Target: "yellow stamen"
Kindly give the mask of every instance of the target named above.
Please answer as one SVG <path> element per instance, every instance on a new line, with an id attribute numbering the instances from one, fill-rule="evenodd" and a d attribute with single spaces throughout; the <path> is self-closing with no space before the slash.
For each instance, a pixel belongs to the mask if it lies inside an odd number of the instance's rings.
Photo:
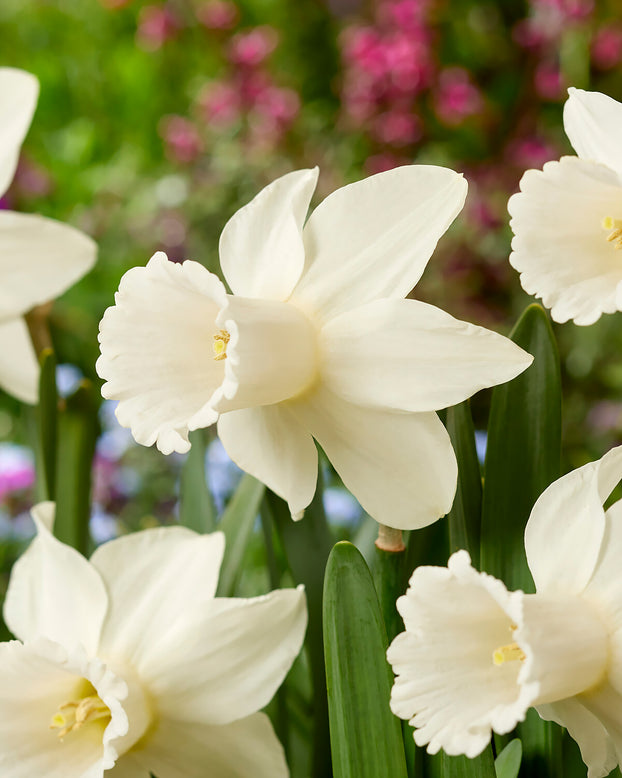
<path id="1" fill-rule="evenodd" d="M 214 335 L 213 349 L 214 353 L 214 360 L 219 361 L 225 359 L 227 355 L 226 353 L 227 345 L 230 340 L 230 334 L 225 330 L 220 329 L 218 333 Z"/>
<path id="2" fill-rule="evenodd" d="M 522 662 L 525 658 L 525 654 L 516 642 L 502 646 L 494 650 L 492 656 L 493 662 L 497 667 L 505 663 L 505 662 L 518 660 Z"/>
<path id="3" fill-rule="evenodd" d="M 52 717 L 50 724 L 50 729 L 59 729 L 57 735 L 61 740 L 68 734 L 93 721 L 111 718 L 111 713 L 107 705 L 96 695 L 91 695 L 76 701 L 70 701 L 61 705 Z"/>
<path id="4" fill-rule="evenodd" d="M 622 219 L 616 219 L 607 215 L 602 221 L 602 228 L 610 232 L 609 233 L 606 238 L 608 242 L 613 242 L 616 249 L 622 249 Z"/>

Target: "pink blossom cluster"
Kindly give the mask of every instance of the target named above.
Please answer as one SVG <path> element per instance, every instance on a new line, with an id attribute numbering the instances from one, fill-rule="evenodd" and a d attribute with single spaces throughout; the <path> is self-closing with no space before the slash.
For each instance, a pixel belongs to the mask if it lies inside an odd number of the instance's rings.
<path id="1" fill-rule="evenodd" d="M 277 31 L 269 25 L 264 25 L 246 30 L 238 31 L 225 41 L 224 56 L 226 63 L 226 72 L 221 78 L 212 80 L 203 86 L 198 101 L 201 115 L 209 129 L 220 131 L 240 125 L 246 129 L 246 138 L 251 144 L 271 147 L 276 145 L 290 128 L 300 111 L 300 98 L 295 90 L 277 83 L 269 67 L 270 56 L 278 46 L 279 38 Z M 218 6 L 224 6 L 223 0 L 218 0 Z"/>
<path id="2" fill-rule="evenodd" d="M 372 173 L 399 164 L 405 151 L 421 141 L 425 131 L 420 103 L 429 96 L 437 117 L 445 126 L 455 126 L 483 110 L 483 98 L 470 73 L 462 67 L 440 67 L 437 62 L 435 29 L 432 19 L 435 4 L 434 0 L 378 0 L 371 25 L 352 24 L 344 29 L 340 41 L 344 71 L 341 90 L 342 103 L 348 123 L 362 129 L 381 149 L 367 161 Z"/>

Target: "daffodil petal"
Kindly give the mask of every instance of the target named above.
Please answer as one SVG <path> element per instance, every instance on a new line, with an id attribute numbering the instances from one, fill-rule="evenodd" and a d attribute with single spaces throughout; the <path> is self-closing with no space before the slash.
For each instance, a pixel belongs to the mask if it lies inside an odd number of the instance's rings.
<path id="1" fill-rule="evenodd" d="M 603 504 L 617 483 L 622 477 L 622 446 L 611 450 L 600 459 L 575 470 L 552 483 L 542 494 L 535 503 L 525 530 L 525 547 L 528 563 L 538 592 L 579 593 L 585 588 L 594 572 L 601 550 L 606 524 Z"/>
<path id="2" fill-rule="evenodd" d="M 255 713 L 269 702 L 285 677 L 302 646 L 307 620 L 304 590 L 300 588 L 274 591 L 267 595 L 249 599 L 215 599 L 203 619 L 162 643 L 158 658 L 141 664 L 141 672 L 166 715 L 176 720 L 209 724 L 227 724 Z M 183 644 L 184 662 L 179 662 L 174 648 Z"/>
<path id="3" fill-rule="evenodd" d="M 0 291 L 0 320 L 21 315 L 36 305 L 49 301 L 59 296 L 90 270 L 95 263 L 97 248 L 93 240 L 82 232 L 73 227 L 54 220 L 35 215 L 0 210 L 0 273 L 2 280 Z"/>
<path id="4" fill-rule="evenodd" d="M 38 398 L 39 366 L 28 330 L 24 320 L 20 317 L 0 322 L 0 388 L 19 399 L 27 403 L 36 404 Z"/>
<path id="5" fill-rule="evenodd" d="M 109 609 L 102 633 L 100 646 L 103 654 L 127 661 L 140 675 L 142 667 L 163 651 L 171 651 L 170 642 L 178 646 L 178 635 L 189 625 L 194 625 L 208 607 L 214 596 L 224 548 L 224 536 L 220 533 L 200 535 L 182 527 L 161 527 L 123 536 L 100 546 L 93 554 L 90 564 L 100 573 L 109 593 Z M 178 656 L 178 650 L 173 650 L 174 656 Z"/>
<path id="6" fill-rule="evenodd" d="M 534 359 L 508 339 L 489 330 L 458 320 L 436 307 L 418 301 L 406 300 L 378 300 L 343 314 L 330 321 L 322 331 L 322 373 L 324 381 L 345 400 L 357 404 L 419 412 L 436 410 L 457 404 L 481 389 L 510 380 L 528 367 Z"/>
<path id="7" fill-rule="evenodd" d="M 457 476 L 456 458 L 447 432 L 434 412 L 409 414 L 375 408 L 365 408 L 348 402 L 323 386 L 291 407 L 300 423 L 307 428 L 320 444 L 346 486 L 370 515 L 382 524 L 399 529 L 415 529 L 428 525 L 447 513 L 451 507 L 455 492 Z"/>
<path id="8" fill-rule="evenodd" d="M 318 460 L 316 447 L 311 435 L 299 425 L 285 404 L 278 404 L 223 413 L 218 419 L 218 434 L 229 456 L 238 466 L 264 483 L 277 494 L 288 502 L 292 516 L 299 517 L 312 500 L 316 488 Z"/>
<path id="9" fill-rule="evenodd" d="M 63 702 L 70 700 L 77 679 L 62 667 L 62 650 L 58 658 L 43 656 L 29 646 L 14 641 L 0 644 L 0 714 L 2 722 L 0 729 L 0 773 L 13 778 L 32 778 L 39 775 L 48 778 L 66 778 L 70 776 L 101 776 L 103 771 L 102 760 L 102 740 L 100 736 L 98 748 L 87 730 L 77 731 L 73 737 L 60 742 L 49 726 L 52 715 Z"/>
<path id="10" fill-rule="evenodd" d="M 189 428 L 205 427 L 215 422 L 218 415 L 210 405 L 210 398 L 223 381 L 225 360 L 214 360 L 214 336 L 217 332 L 216 317 L 226 302 L 226 293 L 221 281 L 197 262 L 172 263 L 162 252 L 157 252 L 145 267 L 134 267 L 122 277 L 114 306 L 107 309 L 100 323 L 101 355 L 96 364 L 98 374 L 107 381 L 102 388 L 103 397 L 119 401 L 116 414 L 121 425 L 130 428 L 135 439 L 143 445 L 156 444 L 163 453 L 186 452 L 190 447 L 188 436 Z"/>
<path id="11" fill-rule="evenodd" d="M 607 238 L 609 233 L 602 225 L 607 217 L 622 219 L 622 183 L 616 173 L 602 165 L 572 157 L 564 157 L 560 160 L 546 163 L 542 171 L 530 170 L 523 175 L 520 184 L 521 192 L 510 197 L 508 209 L 512 217 L 510 225 L 514 233 L 510 263 L 520 274 L 520 281 L 526 292 L 540 297 L 555 321 L 562 322 L 572 319 L 579 325 L 591 325 L 604 313 L 610 313 L 622 308 L 622 252 Z"/>
<path id="12" fill-rule="evenodd" d="M 620 143 L 620 127 L 622 123 L 622 104 L 602 93 L 570 88 L 569 97 L 564 106 L 564 128 L 569 139 L 578 156 L 584 159 L 598 162 L 611 168 L 622 174 L 622 147 Z"/>
<path id="13" fill-rule="evenodd" d="M 567 729 L 569 734 L 578 743 L 583 761 L 588 767 L 588 778 L 604 778 L 619 764 L 613 742 L 606 729 L 596 716 L 575 696 L 558 702 L 537 706 L 538 713 L 545 720 L 553 721 Z"/>
<path id="14" fill-rule="evenodd" d="M 54 509 L 54 503 L 42 503 L 31 510 L 37 526 L 37 535 L 25 553 L 18 559 L 13 568 L 4 605 L 4 619 L 11 632 L 22 641 L 42 636 L 65 646 L 80 644 L 92 655 L 96 651 L 109 600 L 104 584 L 97 572 L 80 553 L 57 540 L 51 533 Z"/>
<path id="15" fill-rule="evenodd" d="M 301 233 L 311 198 L 316 186 L 319 170 L 316 168 L 291 172 L 277 179 L 266 187 L 249 203 L 235 213 L 225 226 L 221 235 L 219 247 L 222 271 L 234 294 L 248 297 L 282 301 L 286 300 L 300 277 L 304 264 L 304 249 Z"/>
<path id="16" fill-rule="evenodd" d="M 260 712 L 232 723 L 220 726 L 212 726 L 193 723 L 184 723 L 163 717 L 144 748 L 137 750 L 135 758 L 149 771 L 161 778 L 206 778 L 206 768 L 210 778 L 288 778 L 289 773 L 282 748 L 266 715 Z M 117 778 L 117 773 L 113 771 L 110 778 Z M 134 778 L 134 774 L 127 773 L 127 778 Z M 126 778 L 122 772 L 118 778 Z M 135 778 L 143 778 L 140 773 Z"/>
<path id="17" fill-rule="evenodd" d="M 461 175 L 442 167 L 420 165 L 400 167 L 368 178 L 339 189 L 326 198 L 311 215 L 303 231 L 306 256 L 305 269 L 291 299 L 315 314 L 323 321 L 370 301 L 385 297 L 402 298 L 416 285 L 439 239 L 463 207 L 468 185 Z"/>
<path id="18" fill-rule="evenodd" d="M 19 157 L 20 148 L 30 125 L 35 109 L 39 92 L 39 83 L 35 76 L 22 70 L 4 67 L 0 71 L 0 196 L 6 192 L 13 178 Z"/>
<path id="19" fill-rule="evenodd" d="M 605 603 L 609 616 L 613 633 L 610 649 L 614 659 L 611 664 L 610 672 L 614 685 L 622 691 L 622 578 L 620 574 L 620 560 L 622 556 L 622 499 L 610 507 L 605 514 L 605 531 L 600 554 L 593 573 L 586 587 L 586 593 L 592 593 L 601 603 Z"/>

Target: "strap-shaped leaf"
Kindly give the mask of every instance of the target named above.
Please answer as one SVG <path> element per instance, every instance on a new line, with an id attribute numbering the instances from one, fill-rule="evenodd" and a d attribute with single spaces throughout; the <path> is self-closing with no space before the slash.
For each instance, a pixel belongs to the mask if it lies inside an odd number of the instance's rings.
<path id="1" fill-rule="evenodd" d="M 50 500 L 55 500 L 58 411 L 58 396 L 56 382 L 56 359 L 52 349 L 46 348 L 40 353 L 39 404 L 37 408 L 40 455 L 39 467 L 40 465 L 39 479 L 41 499 Z"/>
<path id="2" fill-rule="evenodd" d="M 216 527 L 216 511 L 212 497 L 207 487 L 205 469 L 206 439 L 204 430 L 199 429 L 190 433 L 189 438 L 192 445 L 182 469 L 180 483 L 180 524 L 201 533 L 212 532 Z"/>
<path id="3" fill-rule="evenodd" d="M 495 771 L 495 766 L 491 748 L 489 745 L 480 755 L 472 759 L 462 756 L 449 756 L 443 752 L 441 762 L 441 778 L 497 778 Z"/>
<path id="4" fill-rule="evenodd" d="M 497 757 L 495 761 L 496 778 L 517 778 L 520 768 L 522 757 L 522 744 L 519 738 L 515 738 L 509 742 Z"/>
<path id="5" fill-rule="evenodd" d="M 406 768 L 400 721 L 392 714 L 389 705 L 392 674 L 386 659 L 387 640 L 379 605 L 371 575 L 360 552 L 350 543 L 340 542 L 333 548 L 327 564 L 324 589 L 324 638 L 333 770 L 335 778 L 378 778 L 382 776 L 406 778 Z"/>

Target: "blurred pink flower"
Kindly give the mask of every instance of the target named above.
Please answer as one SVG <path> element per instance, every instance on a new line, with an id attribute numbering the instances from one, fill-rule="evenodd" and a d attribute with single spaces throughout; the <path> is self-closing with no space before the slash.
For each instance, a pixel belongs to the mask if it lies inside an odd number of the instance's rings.
<path id="1" fill-rule="evenodd" d="M 35 470 L 32 455 L 26 448 L 8 443 L 0 444 L 0 499 L 4 499 L 8 494 L 33 487 L 35 480 Z"/>
<path id="2" fill-rule="evenodd" d="M 228 52 L 228 59 L 234 64 L 246 67 L 255 67 L 263 62 L 274 50 L 278 42 L 278 33 L 274 28 L 268 25 L 263 25 L 246 32 L 237 34 L 231 39 Z"/>
<path id="3" fill-rule="evenodd" d="M 407 30 L 417 27 L 424 18 L 429 9 L 431 4 L 430 0 L 392 0 L 392 1 L 381 3 L 378 9 L 378 20 L 381 24 L 396 27 L 403 30 Z"/>
<path id="4" fill-rule="evenodd" d="M 22 155 L 18 164 L 13 184 L 21 194 L 27 197 L 43 197 L 49 195 L 53 189 L 51 177 L 45 169 Z"/>
<path id="5" fill-rule="evenodd" d="M 167 155 L 174 161 L 182 163 L 188 163 L 193 161 L 199 156 L 203 149 L 202 139 L 195 124 L 187 118 L 179 116 L 167 116 L 162 119 L 159 129 L 160 134 L 165 143 Z"/>
<path id="6" fill-rule="evenodd" d="M 458 125 L 467 118 L 482 111 L 484 106 L 484 102 L 481 93 L 476 85 L 472 83 L 470 75 L 465 69 L 458 67 L 450 67 L 440 72 L 435 97 L 435 110 L 438 117 L 445 124 L 451 126 Z"/>
<path id="7" fill-rule="evenodd" d="M 383 43 L 377 30 L 371 27 L 351 27 L 345 29 L 341 37 L 342 53 L 344 60 L 348 65 L 356 67 L 365 73 L 375 77 L 380 77 L 385 74 L 387 66 Z"/>
<path id="8" fill-rule="evenodd" d="M 381 153 L 370 156 L 366 159 L 364 165 L 366 172 L 373 175 L 374 174 L 390 170 L 405 164 L 409 164 L 410 160 L 404 157 L 389 153 Z"/>
<path id="9" fill-rule="evenodd" d="M 205 87 L 200 94 L 199 101 L 205 121 L 209 124 L 218 127 L 227 127 L 239 120 L 241 112 L 241 103 L 239 91 L 233 84 L 225 81 L 214 81 Z"/>
<path id="10" fill-rule="evenodd" d="M 592 41 L 591 52 L 592 61 L 596 67 L 604 70 L 612 68 L 619 64 L 622 60 L 622 29 L 613 27 L 604 27 L 597 31 Z"/>
<path id="11" fill-rule="evenodd" d="M 199 6 L 196 12 L 197 20 L 208 29 L 219 30 L 228 30 L 234 28 L 239 19 L 239 11 L 235 3 L 228 0 L 210 0 Z"/>
<path id="12" fill-rule="evenodd" d="M 297 93 L 292 89 L 273 86 L 266 89 L 261 93 L 258 96 L 254 109 L 258 114 L 272 122 L 281 129 L 288 127 L 298 114 L 300 109 L 300 99 Z"/>
<path id="13" fill-rule="evenodd" d="M 564 85 L 561 73 L 557 64 L 546 62 L 539 63 L 534 75 L 534 86 L 537 93 L 540 97 L 546 100 L 556 101 L 562 98 L 564 94 Z"/>
<path id="14" fill-rule="evenodd" d="M 399 32 L 385 39 L 382 46 L 386 72 L 390 75 L 390 84 L 400 92 L 414 95 L 429 84 L 432 68 L 429 45 L 429 41 L 423 29 L 418 27 L 416 35 Z"/>
<path id="15" fill-rule="evenodd" d="M 413 144 L 421 138 L 423 132 L 421 119 L 413 113 L 403 109 L 392 109 L 381 114 L 376 118 L 373 127 L 374 137 L 381 143 L 399 147 Z"/>
<path id="16" fill-rule="evenodd" d="M 138 19 L 138 26 L 136 34 L 137 42 L 141 47 L 149 51 L 158 50 L 163 44 L 174 36 L 179 27 L 179 22 L 170 9 L 164 5 L 148 5 L 141 8 Z"/>
<path id="17" fill-rule="evenodd" d="M 519 138 L 509 143 L 506 149 L 506 156 L 509 162 L 515 165 L 518 169 L 522 170 L 534 168 L 542 168 L 546 162 L 559 157 L 559 151 L 551 144 L 532 135 L 531 137 Z"/>

